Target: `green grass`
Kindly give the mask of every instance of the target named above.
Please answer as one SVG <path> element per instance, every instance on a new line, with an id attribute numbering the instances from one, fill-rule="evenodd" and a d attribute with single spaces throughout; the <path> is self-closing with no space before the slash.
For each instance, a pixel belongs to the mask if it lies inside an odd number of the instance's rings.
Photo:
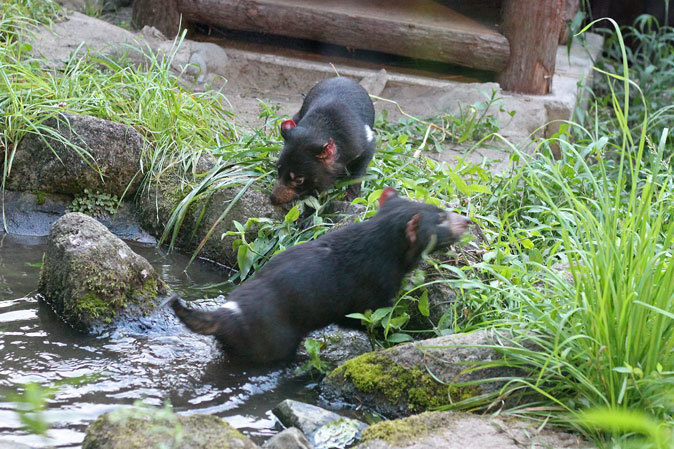
<path id="1" fill-rule="evenodd" d="M 485 280 L 463 293 L 469 302 L 485 301 L 478 327 L 498 327 L 514 331 L 512 346 L 498 349 L 504 354 L 503 364 L 521 367 L 528 375 L 510 380 L 498 397 L 520 397 L 521 406 L 506 411 L 580 429 L 604 447 L 671 447 L 674 406 L 674 230 L 674 175 L 671 168 L 672 148 L 670 130 L 651 118 L 650 112 L 660 99 L 650 100 L 630 77 L 637 69 L 617 33 L 622 58 L 612 64 L 623 69 L 605 73 L 609 95 L 601 100 L 610 107 L 611 117 L 605 107 L 595 107 L 595 117 L 588 117 L 589 128 L 575 123 L 555 138 L 562 150 L 562 160 L 554 160 L 547 150 L 552 141 L 541 142 L 541 153 L 525 160 L 525 164 L 493 182 L 495 216 L 491 249 L 484 261 L 469 269 L 476 280 Z M 556 266 L 566 264 L 569 276 L 564 276 Z M 454 407 L 476 407 L 475 399 Z M 640 100 L 635 106 L 630 103 L 631 95 Z"/>

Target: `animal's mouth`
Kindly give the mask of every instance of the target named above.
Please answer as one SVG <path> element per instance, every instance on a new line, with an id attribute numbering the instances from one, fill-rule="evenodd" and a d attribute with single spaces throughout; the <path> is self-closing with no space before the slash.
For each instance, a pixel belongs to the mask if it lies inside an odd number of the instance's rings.
<path id="1" fill-rule="evenodd" d="M 441 227 L 448 229 L 455 238 L 459 239 L 462 234 L 466 232 L 470 221 L 471 220 L 464 216 L 453 212 L 446 212 L 446 218 L 440 224 Z"/>
<path id="2" fill-rule="evenodd" d="M 273 205 L 281 205 L 293 201 L 297 196 L 296 190 L 284 184 L 277 182 L 270 196 L 270 200 Z"/>

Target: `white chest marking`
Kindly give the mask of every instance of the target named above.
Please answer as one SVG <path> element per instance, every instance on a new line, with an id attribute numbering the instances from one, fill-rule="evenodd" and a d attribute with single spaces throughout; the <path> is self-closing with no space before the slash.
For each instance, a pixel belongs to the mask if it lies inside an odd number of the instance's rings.
<path id="1" fill-rule="evenodd" d="M 223 308 L 227 309 L 236 314 L 240 314 L 241 310 L 237 302 L 233 301 L 227 301 L 223 306 Z"/>
<path id="2" fill-rule="evenodd" d="M 365 128 L 366 138 L 368 142 L 372 142 L 374 138 L 374 135 L 372 130 L 366 123 Z"/>

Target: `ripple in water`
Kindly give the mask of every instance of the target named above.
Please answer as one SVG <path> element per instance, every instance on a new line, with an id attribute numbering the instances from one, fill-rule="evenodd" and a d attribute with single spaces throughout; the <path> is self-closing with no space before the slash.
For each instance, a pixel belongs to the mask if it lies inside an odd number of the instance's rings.
<path id="1" fill-rule="evenodd" d="M 205 413 L 218 415 L 258 442 L 276 432 L 274 419 L 268 411 L 284 398 L 306 400 L 312 396 L 304 379 L 293 377 L 292 367 L 257 369 L 243 368 L 232 363 L 218 349 L 212 338 L 193 334 L 184 329 L 172 314 L 161 314 L 162 325 L 156 328 L 149 322 L 147 330 L 121 329 L 107 336 L 95 337 L 79 334 L 61 321 L 46 304 L 39 300 L 36 290 L 39 276 L 39 264 L 46 246 L 46 238 L 0 234 L 0 440 L 8 440 L 36 446 L 79 447 L 87 425 L 100 414 L 139 400 L 160 407 L 168 400 L 177 412 L 183 414 Z M 153 247 L 132 246 L 134 250 L 149 260 L 165 282 L 187 298 L 211 297 L 227 290 L 226 286 L 212 288 L 206 293 L 201 287 L 222 282 L 226 276 L 226 271 L 206 262 L 193 264 L 187 273 L 183 272 L 189 258 L 174 254 L 168 255 Z M 24 432 L 15 410 L 16 404 L 5 399 L 8 393 L 15 392 L 28 382 L 59 386 L 44 415 L 50 425 L 49 440 Z"/>

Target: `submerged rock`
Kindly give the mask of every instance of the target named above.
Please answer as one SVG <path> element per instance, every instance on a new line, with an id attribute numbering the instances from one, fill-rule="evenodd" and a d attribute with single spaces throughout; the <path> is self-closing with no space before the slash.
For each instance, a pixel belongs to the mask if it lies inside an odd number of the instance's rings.
<path id="1" fill-rule="evenodd" d="M 552 430 L 546 427 L 540 430 L 540 423 L 501 416 L 483 416 L 460 412 L 427 412 L 406 418 L 390 421 L 383 421 L 369 427 L 363 432 L 362 441 L 356 448 L 362 449 L 477 449 L 496 448 L 500 449 L 589 448 L 590 446 L 572 434 Z"/>
<path id="2" fill-rule="evenodd" d="M 86 332 L 97 332 L 118 322 L 123 318 L 128 319 L 148 313 L 157 306 L 156 295 L 165 293 L 165 286 L 147 260 L 136 254 L 121 240 L 95 219 L 80 213 L 68 213 L 54 223 L 48 237 L 48 245 L 45 255 L 38 289 L 59 316 L 76 329 Z"/>
<path id="3" fill-rule="evenodd" d="M 320 350 L 319 356 L 321 361 L 326 363 L 331 369 L 357 356 L 372 350 L 372 347 L 365 333 L 358 330 L 344 328 L 332 323 L 331 325 L 311 332 L 306 338 L 311 338 L 319 342 Z M 301 344 L 296 357 L 298 362 L 303 363 L 311 360 L 311 355 L 307 353 L 304 344 L 306 340 Z"/>
<path id="4" fill-rule="evenodd" d="M 133 195 L 139 186 L 142 177 L 139 173 L 141 156 L 145 142 L 139 133 L 129 126 L 111 121 L 83 115 L 66 113 L 60 113 L 42 122 L 51 129 L 51 133 L 29 134 L 22 139 L 16 150 L 5 188 L 20 191 L 40 191 L 48 193 L 67 194 L 74 195 L 83 192 L 86 187 L 93 192 L 107 193 L 121 198 L 125 195 Z"/>
<path id="5" fill-rule="evenodd" d="M 359 439 L 361 433 L 368 425 L 357 420 L 344 417 L 336 413 L 321 408 L 317 406 L 287 399 L 275 407 L 272 411 L 285 426 L 299 428 L 307 437 L 315 449 L 341 448 L 347 447 Z"/>
<path id="6" fill-rule="evenodd" d="M 220 448 L 227 449 L 257 449 L 255 444 L 222 419 L 215 416 L 201 414 L 186 416 L 177 415 L 166 409 L 132 408 L 122 408 L 102 415 L 87 427 L 82 449 L 136 449 L 173 448 L 206 449 Z"/>
<path id="7" fill-rule="evenodd" d="M 499 335 L 494 332 L 485 330 L 467 334 L 455 334 L 397 346 L 386 350 L 367 353 L 348 361 L 331 372 L 321 383 L 321 391 L 328 398 L 343 398 L 352 403 L 367 404 L 372 409 L 385 416 L 396 417 L 408 415 L 479 395 L 494 392 L 503 386 L 505 381 L 493 381 L 467 385 L 461 384 L 491 378 L 504 378 L 519 374 L 515 369 L 494 367 L 483 369 L 469 369 L 491 361 L 501 359 L 500 353 L 489 345 L 498 345 Z"/>

